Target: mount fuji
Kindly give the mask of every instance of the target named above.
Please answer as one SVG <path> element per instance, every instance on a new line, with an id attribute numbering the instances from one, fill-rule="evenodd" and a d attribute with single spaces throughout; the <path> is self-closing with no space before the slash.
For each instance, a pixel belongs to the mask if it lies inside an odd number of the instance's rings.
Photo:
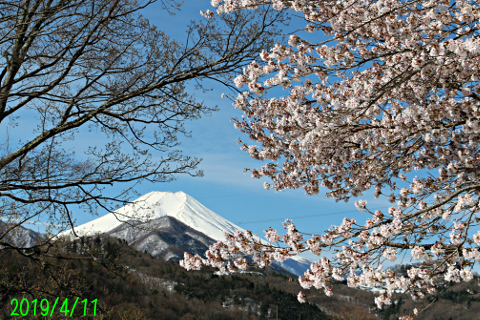
<path id="1" fill-rule="evenodd" d="M 159 192 L 155 191 L 146 194 L 114 212 L 103 216 L 74 228 L 75 233 L 80 236 L 108 235 L 118 238 L 124 239 L 139 250 L 148 252 L 154 256 L 160 256 L 168 260 L 178 260 L 183 256 L 183 252 L 196 253 L 203 255 L 210 245 L 217 241 L 225 241 L 224 232 L 233 233 L 245 230 L 232 223 L 204 206 L 192 197 L 182 192 Z M 297 256 L 277 264 L 292 273 L 300 276 L 309 268 L 312 260 Z M 68 230 L 58 235 L 70 238 L 75 238 L 73 230 Z"/>

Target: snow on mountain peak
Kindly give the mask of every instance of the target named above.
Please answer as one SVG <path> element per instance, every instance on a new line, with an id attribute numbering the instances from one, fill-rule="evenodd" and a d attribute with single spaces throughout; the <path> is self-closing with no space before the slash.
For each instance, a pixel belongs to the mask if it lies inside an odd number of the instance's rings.
<path id="1" fill-rule="evenodd" d="M 144 195 L 116 211 L 86 223 L 75 228 L 76 232 L 81 235 L 90 235 L 107 232 L 115 228 L 126 221 L 138 221 L 145 222 L 167 216 L 173 217 L 194 229 L 203 233 L 215 240 L 224 240 L 224 231 L 232 233 L 244 230 L 242 229 L 204 206 L 192 197 L 181 191 L 175 193 L 171 192 L 164 192 L 154 191 Z M 69 230 L 61 235 L 69 235 L 73 233 Z"/>

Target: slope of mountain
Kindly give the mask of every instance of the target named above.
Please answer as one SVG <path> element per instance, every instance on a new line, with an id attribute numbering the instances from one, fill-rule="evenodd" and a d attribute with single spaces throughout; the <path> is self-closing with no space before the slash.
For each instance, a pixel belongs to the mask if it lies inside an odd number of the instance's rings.
<path id="1" fill-rule="evenodd" d="M 191 239 L 178 240 L 187 244 L 190 240 L 191 246 L 201 248 L 202 244 L 208 247 L 212 243 L 205 238 L 210 238 L 216 241 L 224 240 L 224 232 L 233 233 L 244 230 L 204 206 L 192 197 L 182 192 L 151 192 L 112 213 L 105 215 L 75 228 L 75 232 L 81 236 L 91 236 L 97 234 L 106 234 L 125 239 L 131 244 L 135 243 L 140 250 L 146 250 L 152 254 L 158 256 L 155 252 L 159 253 L 166 249 L 167 242 L 158 234 L 146 232 L 161 227 L 167 220 L 161 218 L 168 217 L 173 218 L 199 233 L 190 232 L 185 235 Z M 279 264 L 292 273 L 300 275 L 309 268 L 312 261 L 301 257 L 295 257 Z M 59 235 L 72 237 L 73 232 L 69 230 Z M 202 239 L 195 246 L 192 239 Z M 128 228 L 129 224 L 138 228 Z M 139 228 L 145 229 L 143 233 Z M 165 233 L 160 233 L 165 237 Z M 198 252 L 195 250 L 190 253 Z"/>
<path id="2" fill-rule="evenodd" d="M 278 264 L 279 265 L 283 268 L 292 273 L 296 275 L 303 275 L 305 271 L 309 268 L 313 261 L 307 258 L 302 257 L 298 256 L 296 256 L 281 263 L 276 261 L 274 263 Z"/>
<path id="3" fill-rule="evenodd" d="M 135 229 L 126 224 L 122 224 L 113 229 L 105 234 L 118 238 L 124 239 L 131 245 L 141 252 L 146 251 L 156 257 L 161 257 L 168 261 L 178 261 L 182 259 L 185 251 L 194 254 L 204 254 L 208 247 L 216 241 L 195 230 L 173 217 L 168 216 L 164 216 L 151 221 L 147 224 L 137 224 Z"/>
<path id="4" fill-rule="evenodd" d="M 5 232 L 9 232 L 6 236 L 2 241 L 9 243 L 22 248 L 28 248 L 37 245 L 39 241 L 41 241 L 43 235 L 34 231 L 30 229 L 25 228 L 21 226 L 16 227 L 14 230 L 9 231 L 10 225 L 0 220 L 0 236 Z"/>

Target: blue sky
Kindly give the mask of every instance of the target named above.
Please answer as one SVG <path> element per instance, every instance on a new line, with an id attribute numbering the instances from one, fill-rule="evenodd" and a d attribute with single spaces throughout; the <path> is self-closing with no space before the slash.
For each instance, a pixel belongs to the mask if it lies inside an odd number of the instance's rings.
<path id="1" fill-rule="evenodd" d="M 188 155 L 203 158 L 200 168 L 204 170 L 204 178 L 192 178 L 188 176 L 179 176 L 175 182 L 160 184 L 143 183 L 137 189 L 142 195 L 151 191 L 182 191 L 192 196 L 205 206 L 239 226 L 263 237 L 263 231 L 271 227 L 283 232 L 282 223 L 286 218 L 292 219 L 300 232 L 320 234 L 333 225 L 339 225 L 344 217 L 355 218 L 361 226 L 370 215 L 356 210 L 353 199 L 349 203 L 339 202 L 325 196 L 327 189 L 323 188 L 317 196 L 307 196 L 303 190 L 286 190 L 279 192 L 263 189 L 263 180 L 251 178 L 250 174 L 243 174 L 245 168 L 259 168 L 263 164 L 259 161 L 252 159 L 237 144 L 237 138 L 248 139 L 239 131 L 234 128 L 230 118 L 239 117 L 243 114 L 234 108 L 230 100 L 221 98 L 221 93 L 228 93 L 227 89 L 214 84 L 212 86 L 213 91 L 207 93 L 195 92 L 196 96 L 208 105 L 218 105 L 220 110 L 207 117 L 185 123 L 186 128 L 192 131 L 192 137 L 188 139 L 181 139 L 182 144 L 181 149 Z M 177 15 L 165 19 L 165 13 L 160 10 L 150 10 L 146 16 L 153 23 L 160 27 L 169 26 L 165 31 L 180 40 L 185 36 L 182 32 L 189 20 L 198 18 L 200 10 L 214 10 L 208 1 L 188 1 Z M 380 209 L 386 211 L 391 206 L 386 197 L 374 198 L 372 190 L 357 199 L 367 200 L 369 210 L 374 211 Z M 396 263 L 407 263 L 411 261 L 411 254 L 402 252 Z M 409 180 L 417 175 L 423 177 L 426 171 L 408 173 Z M 300 30 L 304 24 L 290 25 L 291 30 Z M 303 33 L 311 41 L 320 41 L 312 39 L 312 35 Z M 279 89 L 275 94 L 282 94 Z M 309 258 L 315 258 L 310 253 Z M 393 264 L 386 262 L 386 266 Z"/>
<path id="2" fill-rule="evenodd" d="M 245 142 L 248 138 L 233 127 L 232 118 L 239 117 L 243 114 L 234 108 L 230 100 L 221 98 L 222 93 L 229 93 L 228 89 L 213 81 L 204 84 L 213 90 L 208 92 L 196 91 L 192 85 L 187 86 L 190 93 L 194 94 L 198 100 L 209 106 L 218 106 L 219 110 L 200 119 L 186 122 L 184 127 L 193 134 L 191 138 L 179 137 L 181 144 L 179 148 L 187 155 L 204 159 L 198 168 L 204 170 L 204 177 L 194 178 L 187 175 L 178 175 L 175 181 L 168 183 L 156 183 L 144 182 L 134 188 L 141 195 L 154 191 L 185 192 L 213 211 L 241 227 L 250 230 L 259 236 L 264 237 L 263 231 L 271 227 L 283 232 L 282 222 L 288 218 L 293 220 L 299 231 L 310 234 L 321 234 L 332 225 L 339 225 L 344 217 L 355 218 L 361 226 L 370 215 L 360 212 L 355 208 L 354 199 L 348 203 L 338 202 L 325 196 L 327 189 L 320 189 L 319 195 L 307 196 L 303 190 L 286 190 L 279 192 L 263 189 L 263 179 L 254 179 L 248 174 L 243 173 L 245 168 L 258 168 L 262 166 L 262 162 L 250 158 L 247 153 L 241 151 L 237 141 L 240 136 Z M 181 10 L 172 15 L 161 9 L 161 4 L 155 3 L 142 12 L 153 24 L 180 42 L 184 42 L 186 26 L 192 19 L 201 19 L 200 10 L 214 10 L 208 0 L 191 1 L 187 0 Z M 5 128 L 5 124 L 0 125 L 0 134 L 8 133 L 15 138 L 20 137 L 24 141 L 34 136 L 32 131 L 24 128 L 32 128 L 35 121 L 34 116 L 26 110 L 21 117 L 22 124 L 15 128 Z M 64 146 L 69 150 L 78 150 L 77 154 L 88 147 L 91 142 L 101 143 L 97 134 L 82 129 L 72 144 Z M 373 192 L 369 191 L 357 199 L 367 200 L 369 209 L 373 211 L 380 209 L 386 211 L 391 205 L 384 196 L 376 200 L 373 196 Z M 79 211 L 75 216 L 77 225 L 83 224 L 98 217 Z M 129 185 L 117 184 L 106 192 L 105 196 L 113 196 Z M 45 230 L 41 224 L 25 224 L 25 226 L 41 232 Z M 293 23 L 289 28 L 294 31 L 302 28 L 303 23 L 297 24 Z M 325 39 L 314 39 L 315 34 L 301 34 L 316 42 Z M 272 94 L 277 95 L 288 94 L 277 88 Z M 411 256 L 407 253 L 404 260 L 397 263 L 408 263 Z M 426 172 L 408 174 L 410 178 Z M 99 212 L 100 216 L 108 212 Z M 313 253 L 307 257 L 314 258 Z"/>
<path id="3" fill-rule="evenodd" d="M 233 107 L 230 100 L 221 98 L 221 94 L 228 91 L 225 87 L 221 87 L 215 83 L 206 83 L 214 90 L 209 92 L 193 91 L 196 97 L 211 106 L 218 105 L 219 110 L 210 116 L 185 123 L 185 127 L 193 133 L 191 138 L 180 137 L 181 144 L 180 148 L 187 155 L 204 158 L 199 168 L 204 170 L 204 178 L 193 178 L 187 175 L 179 175 L 177 180 L 170 183 L 154 183 L 145 182 L 137 186 L 136 190 L 142 195 L 152 191 L 182 191 L 188 194 L 210 209 L 234 223 L 263 237 L 263 231 L 271 227 L 282 231 L 282 222 L 287 218 L 292 219 L 300 231 L 308 233 L 321 233 L 334 224 L 339 225 L 344 217 L 355 218 L 362 226 L 368 215 L 357 211 L 352 200 L 348 203 L 339 202 L 325 197 L 326 189 L 321 190 L 320 195 L 308 196 L 301 190 L 288 190 L 280 192 L 268 191 L 263 188 L 263 180 L 252 179 L 250 174 L 243 174 L 244 168 L 257 168 L 262 165 L 259 161 L 251 159 L 248 154 L 240 150 L 237 139 L 242 133 L 234 128 L 230 118 L 241 116 L 240 112 Z M 161 9 L 159 3 L 154 4 L 142 13 L 154 24 L 179 41 L 184 41 L 186 26 L 190 20 L 200 18 L 200 10 L 213 10 L 208 0 L 194 1 L 189 0 L 183 5 L 182 10 L 174 15 L 169 15 Z M 368 199 L 370 209 L 387 209 L 390 205 L 385 198 L 375 200 L 370 192 L 360 199 Z M 79 135 L 75 142 L 75 148 L 86 147 L 96 133 Z M 90 215 L 80 214 L 75 216 L 77 224 L 82 224 L 96 218 Z M 125 186 L 119 185 L 112 188 L 119 190 Z"/>
<path id="4" fill-rule="evenodd" d="M 142 194 L 152 191 L 183 191 L 196 199 L 210 209 L 242 227 L 263 236 L 263 231 L 270 226 L 281 229 L 281 222 L 288 218 L 293 219 L 300 231 L 311 233 L 318 233 L 327 229 L 333 224 L 340 224 L 344 216 L 355 217 L 362 225 L 367 216 L 356 210 L 353 202 L 346 203 L 334 201 L 325 197 L 326 189 L 317 196 L 308 196 L 301 190 L 288 190 L 280 192 L 263 190 L 263 180 L 252 179 L 250 174 L 243 174 L 244 168 L 257 168 L 261 166 L 261 162 L 251 159 L 248 154 L 240 150 L 237 140 L 243 134 L 234 128 L 230 119 L 242 114 L 232 106 L 231 101 L 220 97 L 223 92 L 228 93 L 226 88 L 213 84 L 213 91 L 204 94 L 198 91 L 194 95 L 209 105 L 218 105 L 220 110 L 207 117 L 186 123 L 186 128 L 192 131 L 192 137 L 188 139 L 181 139 L 182 143 L 181 149 L 188 155 L 204 158 L 199 168 L 204 170 L 205 177 L 199 178 L 192 178 L 185 175 L 170 183 L 158 184 L 144 183 L 136 189 Z M 199 11 L 213 10 L 208 1 L 187 1 L 180 12 L 173 16 L 166 16 L 164 11 L 158 10 L 154 6 L 145 13 L 146 17 L 160 28 L 168 26 L 165 31 L 180 40 L 184 38 L 183 31 L 188 21 L 199 18 Z M 373 209 L 388 208 L 389 204 L 385 199 L 374 200 L 372 195 L 367 195 L 361 199 L 369 199 Z"/>

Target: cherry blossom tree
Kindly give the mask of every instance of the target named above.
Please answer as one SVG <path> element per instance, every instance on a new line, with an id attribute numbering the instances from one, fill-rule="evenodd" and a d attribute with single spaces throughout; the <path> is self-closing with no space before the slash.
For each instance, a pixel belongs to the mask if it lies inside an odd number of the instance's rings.
<path id="1" fill-rule="evenodd" d="M 251 170 L 253 178 L 268 177 L 272 183 L 265 183 L 265 188 L 276 190 L 303 188 L 308 195 L 318 194 L 321 186 L 328 188 L 327 196 L 339 200 L 359 199 L 366 190 L 374 190 L 375 197 L 387 197 L 392 204 L 388 210 L 370 211 L 364 199 L 354 202 L 359 211 L 371 213 L 371 217 L 365 221 L 345 218 L 341 224 L 311 238 L 299 232 L 292 221 L 286 220 L 284 236 L 271 228 L 265 231 L 269 243 L 260 241 L 250 233 L 229 235 L 225 241 L 213 245 L 203 259 L 186 254 L 183 265 L 194 270 L 204 264 L 227 270 L 243 269 L 248 265 L 244 258 L 228 262 L 239 253 L 253 254 L 253 259 L 260 267 L 309 250 L 321 257 L 299 280 L 302 287 L 323 289 L 327 295 L 332 294 L 331 279 L 346 279 L 350 287 L 382 285 L 388 290 L 375 299 L 378 308 L 391 303 L 394 292 L 400 290 L 418 299 L 434 293 L 449 282 L 470 281 L 473 277 L 472 268 L 480 259 L 479 205 L 480 179 L 480 71 L 479 5 L 477 1 L 415 0 L 224 0 L 212 0 L 218 14 L 268 5 L 304 17 L 306 33 L 289 35 L 288 43 L 278 43 L 249 65 L 234 81 L 240 90 L 233 105 L 245 113 L 234 125 L 259 145 L 240 140 L 241 146 L 251 157 L 265 162 L 261 168 Z M 406 276 L 381 267 L 382 261 L 397 261 L 397 257 L 405 253 L 422 263 L 411 267 Z M 336 259 L 327 259 L 323 253 L 335 249 Z M 283 97 L 272 97 L 272 89 L 277 93 L 283 89 Z M 305 294 L 299 293 L 298 300 L 305 301 Z M 418 310 L 403 317 L 414 318 Z"/>

